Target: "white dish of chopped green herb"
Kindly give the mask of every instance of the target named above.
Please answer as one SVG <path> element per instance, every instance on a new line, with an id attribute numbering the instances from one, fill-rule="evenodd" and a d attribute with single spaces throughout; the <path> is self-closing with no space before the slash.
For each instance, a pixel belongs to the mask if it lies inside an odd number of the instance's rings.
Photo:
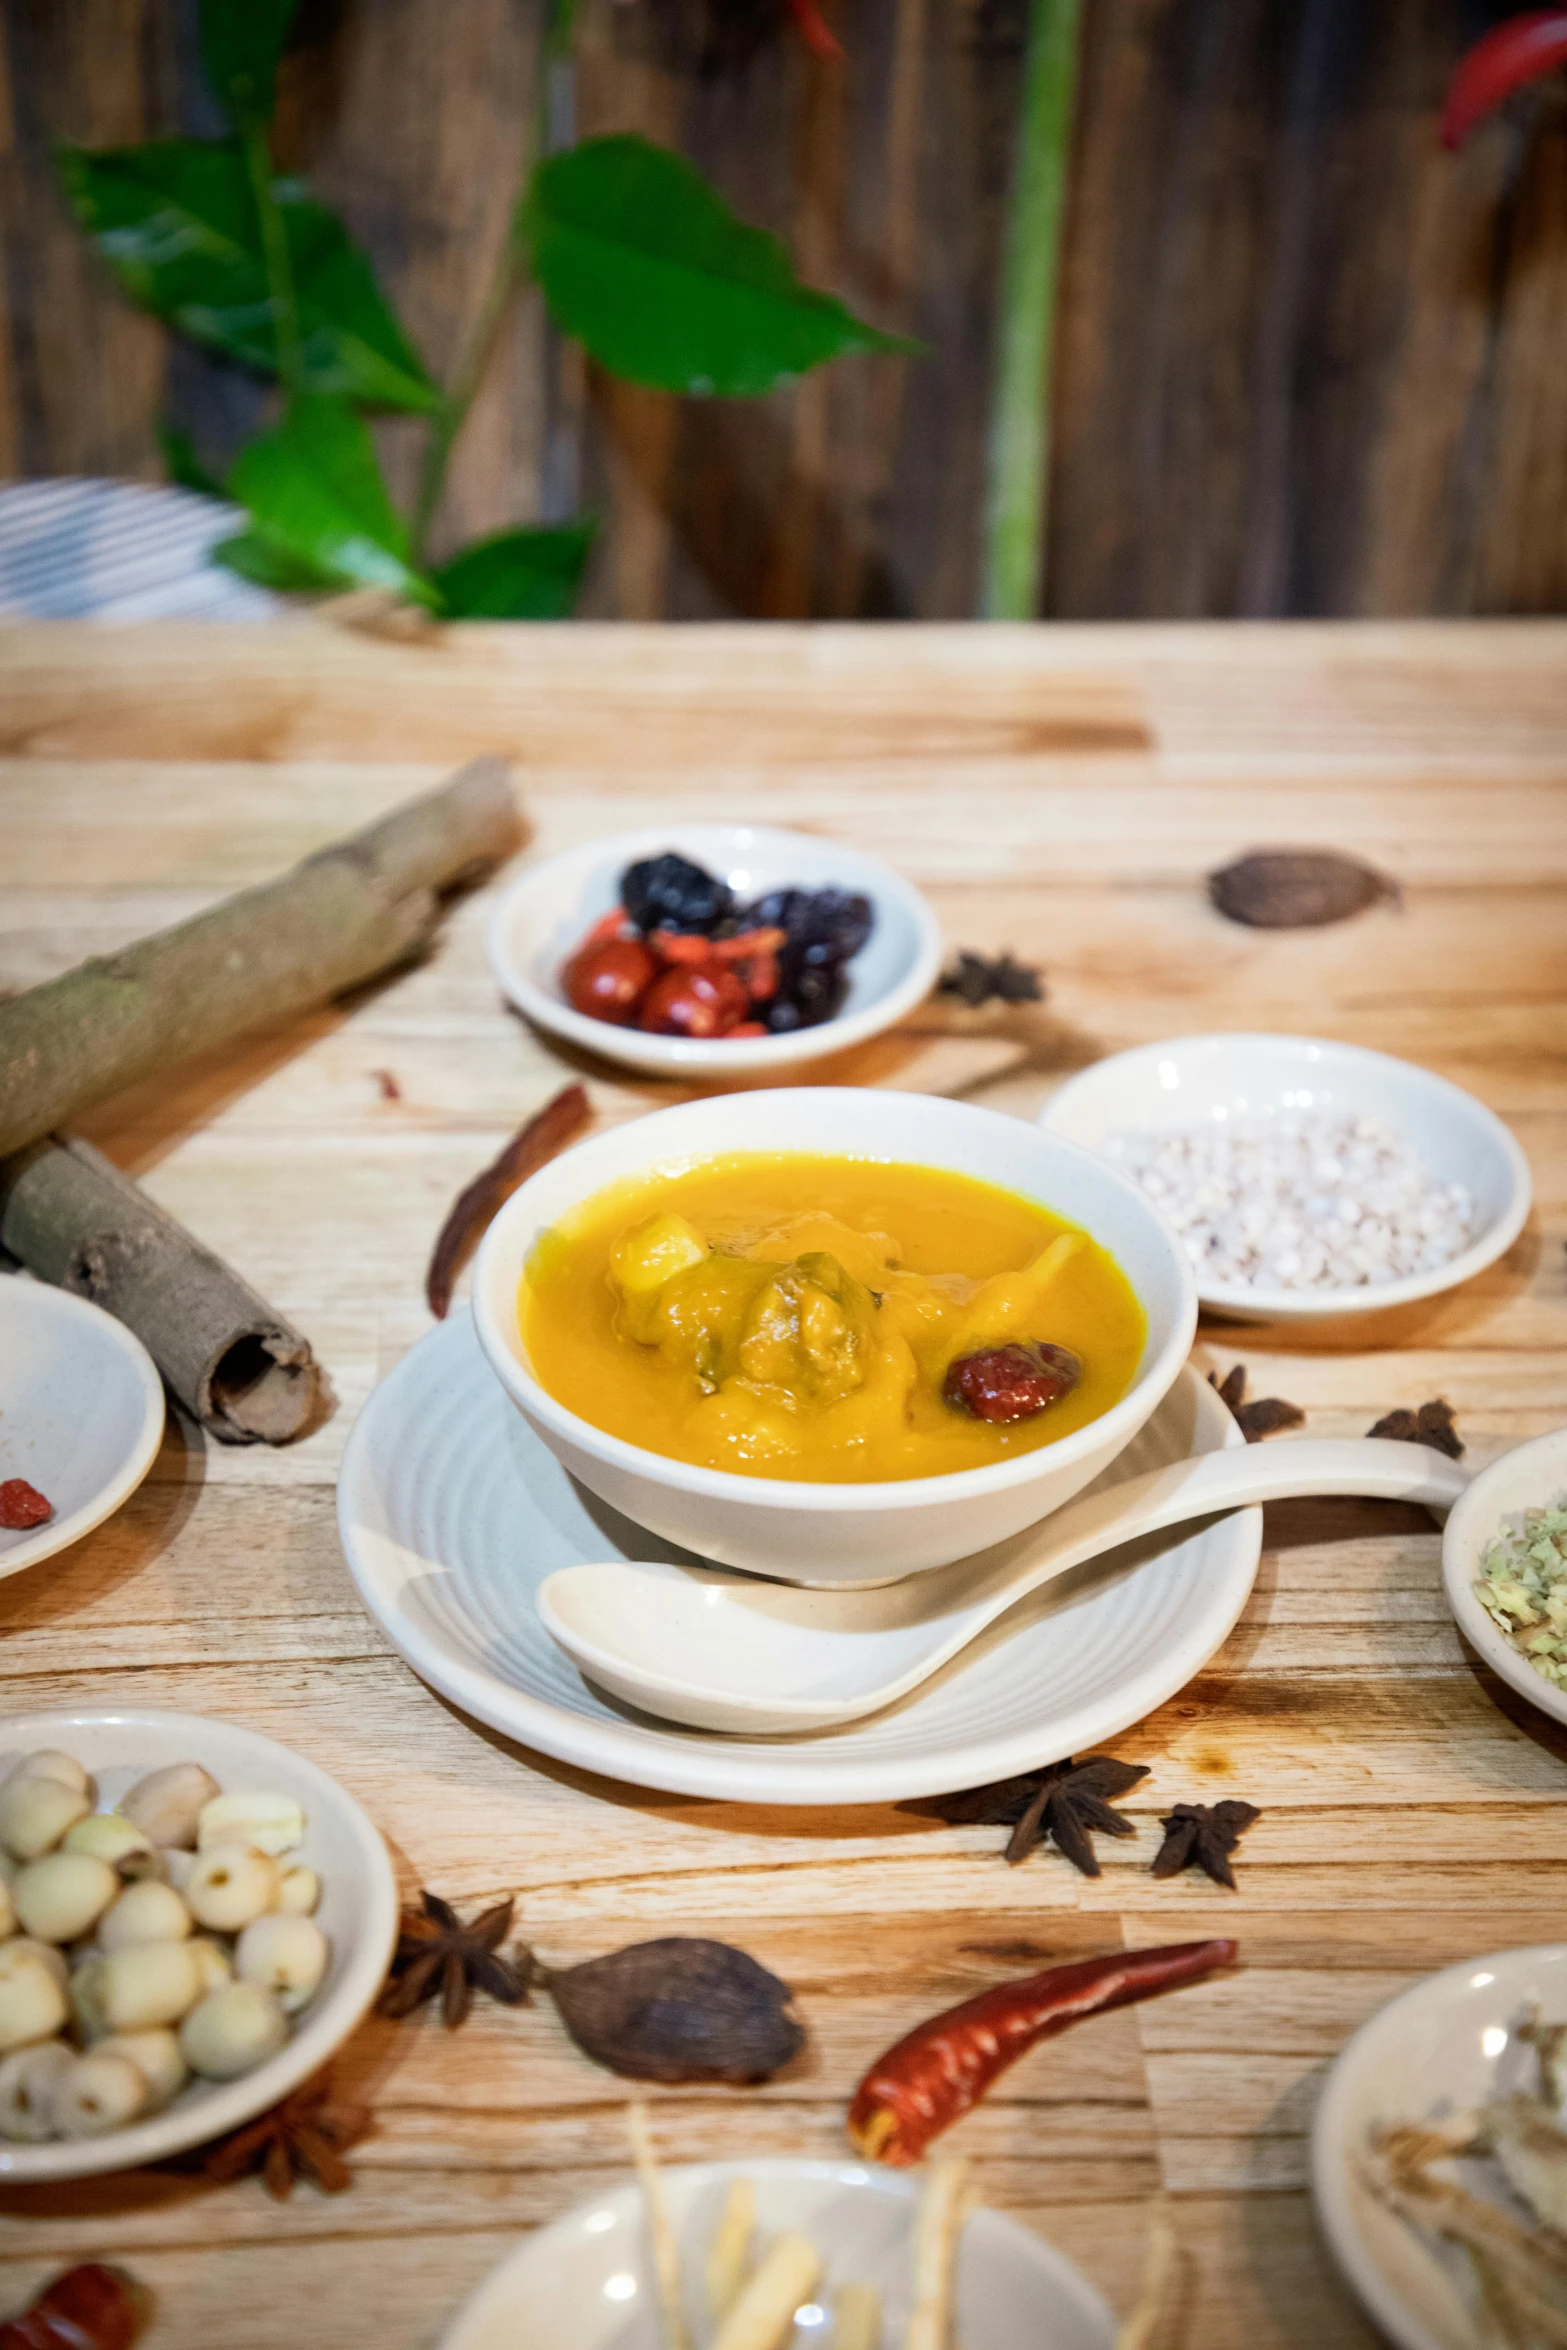
<path id="1" fill-rule="evenodd" d="M 1541 1710 L 1567 1723 L 1567 1431 L 1558 1431 L 1517 1447 L 1476 1476 L 1449 1516 L 1444 1534 L 1443 1573 L 1448 1600 L 1463 1635 L 1499 1676 Z"/>

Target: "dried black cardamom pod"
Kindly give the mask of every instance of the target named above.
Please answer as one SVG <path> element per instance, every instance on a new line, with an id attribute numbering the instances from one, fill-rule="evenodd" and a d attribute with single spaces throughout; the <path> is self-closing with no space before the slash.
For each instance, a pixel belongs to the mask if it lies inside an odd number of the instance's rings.
<path id="1" fill-rule="evenodd" d="M 804 2045 L 804 2029 L 791 2011 L 792 1990 L 742 1950 L 711 1939 L 668 1937 L 633 1945 L 550 1976 L 548 1988 L 573 2039 L 593 2061 L 626 2076 L 669 2083 L 702 2080 L 754 2082 L 771 2076 Z"/>
<path id="2" fill-rule="evenodd" d="M 1401 901 L 1397 883 L 1362 861 L 1333 851 L 1296 849 L 1253 850 L 1207 877 L 1211 901 L 1227 919 L 1252 927 L 1278 929 L 1324 926 L 1346 920 L 1380 900 Z"/>

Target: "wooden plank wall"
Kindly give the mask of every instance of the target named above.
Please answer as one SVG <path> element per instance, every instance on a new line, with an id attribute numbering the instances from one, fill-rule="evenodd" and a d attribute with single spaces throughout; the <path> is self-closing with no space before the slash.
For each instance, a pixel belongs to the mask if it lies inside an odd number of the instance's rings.
<path id="1" fill-rule="evenodd" d="M 1090 0 L 1065 286 L 1048 610 L 1059 617 L 1543 612 L 1567 601 L 1567 95 L 1554 86 L 1520 99 L 1454 160 L 1436 145 L 1435 113 L 1451 61 L 1505 0 Z M 930 345 L 923 360 L 850 360 L 767 402 L 691 405 L 604 381 L 549 333 L 535 300 L 521 304 L 460 452 L 441 525 L 444 539 L 592 504 L 606 518 L 587 608 L 604 617 L 967 616 L 973 607 L 993 293 L 1025 0 L 827 0 L 850 54 L 842 70 L 811 60 L 787 29 L 783 0 L 583 0 L 573 108 L 581 135 L 631 127 L 685 148 L 744 212 L 787 236 L 804 273 Z M 217 128 L 195 62 L 194 0 L 3 0 L 0 63 L 0 471 L 158 473 L 153 417 L 161 404 L 219 458 L 257 415 L 260 388 L 165 340 L 126 307 L 62 216 L 48 144 Z M 503 232 L 534 88 L 542 0 L 304 0 L 286 80 L 280 140 L 366 240 L 431 365 L 448 366 Z M 382 434 L 393 477 L 411 487 L 419 428 L 393 422 Z"/>

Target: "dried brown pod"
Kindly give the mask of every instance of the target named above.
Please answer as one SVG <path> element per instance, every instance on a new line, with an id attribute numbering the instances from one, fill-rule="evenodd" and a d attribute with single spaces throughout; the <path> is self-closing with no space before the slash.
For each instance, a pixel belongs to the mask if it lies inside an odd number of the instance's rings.
<path id="1" fill-rule="evenodd" d="M 1112 1803 L 1149 1775 L 1147 1766 L 1130 1764 L 1108 1756 L 1089 1756 L 1078 1762 L 1071 1758 L 986 1786 L 934 1798 L 921 1806 L 952 1824 L 992 1823 L 1009 1825 L 1013 1831 L 1003 1854 L 1009 1865 L 1016 1865 L 1046 1839 L 1052 1839 L 1063 1856 L 1084 1875 L 1095 1877 L 1102 1873 L 1090 1839 L 1094 1832 L 1126 1837 L 1136 1833 L 1135 1824 L 1110 1808 Z"/>
<path id="2" fill-rule="evenodd" d="M 551 1975 L 547 1986 L 573 2039 L 592 2060 L 624 2076 L 671 2083 L 706 2079 L 742 2083 L 765 2079 L 785 2065 L 803 2046 L 804 2029 L 791 2011 L 791 1988 L 744 1952 L 721 1942 L 700 1938 L 668 1937 L 637 1944 Z"/>
<path id="3" fill-rule="evenodd" d="M 1262 849 L 1251 851 L 1207 877 L 1211 903 L 1228 919 L 1253 928 L 1282 929 L 1325 926 L 1348 919 L 1380 900 L 1400 903 L 1398 884 L 1361 860 L 1335 851 L 1311 849 Z"/>
<path id="4" fill-rule="evenodd" d="M 1006 1004 L 1035 1003 L 1045 1000 L 1045 989 L 1038 967 L 1020 963 L 1009 950 L 995 957 L 986 957 L 963 949 L 939 980 L 937 993 L 959 997 L 969 1008 L 978 1008 L 994 1000 Z"/>
<path id="5" fill-rule="evenodd" d="M 353 2183 L 353 2173 L 343 2157 L 346 2151 L 368 2135 L 374 2124 L 367 2106 L 333 2100 L 329 2073 L 323 2072 L 306 2082 L 274 2108 L 204 2152 L 201 2167 L 207 2177 L 223 2185 L 259 2169 L 268 2193 L 276 2200 L 287 2200 L 297 2179 L 309 2178 L 326 2194 L 344 2193 Z"/>
<path id="6" fill-rule="evenodd" d="M 1178 1803 L 1162 1822 L 1166 1836 L 1151 1866 L 1155 1878 L 1170 1878 L 1195 1862 L 1211 1880 L 1234 1890 L 1235 1880 L 1229 1858 L 1243 1834 L 1261 1815 L 1259 1808 L 1241 1800 L 1227 1799 L 1213 1806 Z"/>
<path id="7" fill-rule="evenodd" d="M 389 1980 L 378 2003 L 379 2013 L 397 2019 L 411 2014 L 415 2007 L 440 1995 L 444 2025 L 455 2030 L 468 2018 L 476 1990 L 508 2006 L 524 2003 L 535 1967 L 531 1954 L 523 1948 L 513 1960 L 500 1955 L 515 1916 L 515 1897 L 508 1897 L 465 1923 L 448 1902 L 424 1889 L 417 1909 L 404 1909 Z"/>

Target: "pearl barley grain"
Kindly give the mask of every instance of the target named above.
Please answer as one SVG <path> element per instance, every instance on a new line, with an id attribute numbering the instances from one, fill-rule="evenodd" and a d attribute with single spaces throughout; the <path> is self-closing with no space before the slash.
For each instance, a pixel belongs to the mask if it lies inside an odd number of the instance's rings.
<path id="1" fill-rule="evenodd" d="M 1233 1287 L 1317 1292 L 1375 1287 L 1438 1270 L 1462 1253 L 1476 1236 L 1475 1202 L 1465 1186 L 1434 1179 L 1407 1138 L 1369 1116 L 1305 1113 L 1213 1120 L 1200 1127 L 1110 1135 L 1102 1154 L 1123 1169 L 1173 1223 L 1200 1282 Z"/>

